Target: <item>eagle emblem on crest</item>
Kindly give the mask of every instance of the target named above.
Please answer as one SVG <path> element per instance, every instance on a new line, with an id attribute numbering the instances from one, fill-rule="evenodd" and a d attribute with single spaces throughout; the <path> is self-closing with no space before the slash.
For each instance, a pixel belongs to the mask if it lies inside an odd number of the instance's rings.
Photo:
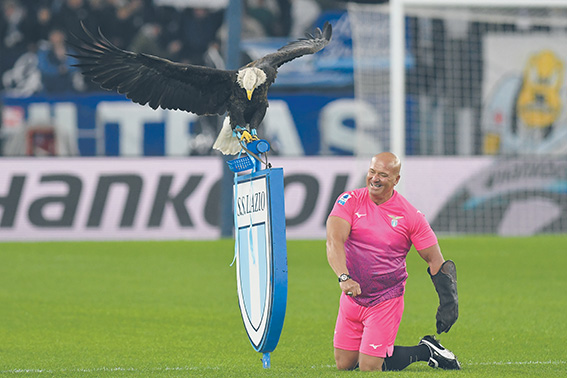
<path id="1" fill-rule="evenodd" d="M 403 216 L 397 216 L 388 214 L 388 215 L 391 219 L 391 223 L 392 227 L 396 227 L 398 224 L 398 220 L 404 218 Z"/>

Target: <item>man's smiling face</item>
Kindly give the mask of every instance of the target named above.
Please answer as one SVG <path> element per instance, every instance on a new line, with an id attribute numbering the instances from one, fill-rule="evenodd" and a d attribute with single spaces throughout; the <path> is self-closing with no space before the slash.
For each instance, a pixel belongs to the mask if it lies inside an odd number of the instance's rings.
<path id="1" fill-rule="evenodd" d="M 366 183 L 371 199 L 378 204 L 385 202 L 392 196 L 394 187 L 399 182 L 400 176 L 400 166 L 399 161 L 395 155 L 385 153 L 374 156 L 373 158 L 366 177 Z"/>

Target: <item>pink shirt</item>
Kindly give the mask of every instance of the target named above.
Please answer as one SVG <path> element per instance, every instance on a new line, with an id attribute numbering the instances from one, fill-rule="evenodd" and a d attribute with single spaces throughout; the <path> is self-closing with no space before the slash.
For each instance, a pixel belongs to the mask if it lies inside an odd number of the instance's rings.
<path id="1" fill-rule="evenodd" d="M 407 276 L 406 263 L 406 257 L 413 243 L 418 251 L 437 244 L 437 238 L 423 214 L 414 207 L 401 195 L 395 191 L 392 197 L 383 204 L 377 205 L 370 199 L 367 187 L 343 193 L 336 202 L 330 214 L 344 219 L 351 224 L 351 232 L 345 244 L 346 260 L 348 270 L 351 277 L 361 285 L 362 294 L 352 299 L 362 306 L 372 306 L 389 299 L 395 298 L 403 295 Z"/>

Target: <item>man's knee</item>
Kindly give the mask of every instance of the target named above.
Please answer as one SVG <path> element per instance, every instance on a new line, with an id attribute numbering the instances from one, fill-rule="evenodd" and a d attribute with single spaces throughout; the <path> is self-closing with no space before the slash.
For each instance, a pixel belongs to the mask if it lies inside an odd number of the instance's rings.
<path id="1" fill-rule="evenodd" d="M 358 363 L 358 351 L 348 351 L 340 349 L 335 349 L 335 358 L 336 366 L 338 370 L 352 370 L 356 368 Z"/>
<path id="2" fill-rule="evenodd" d="M 382 363 L 378 364 L 373 363 L 371 364 L 366 364 L 360 363 L 359 366 L 360 371 L 382 371 Z"/>
<path id="3" fill-rule="evenodd" d="M 346 361 L 338 361 L 337 359 L 336 364 L 336 366 L 338 370 L 348 371 L 353 370 L 358 366 L 358 363 L 353 363 Z"/>
<path id="4" fill-rule="evenodd" d="M 383 366 L 384 358 L 376 357 L 363 354 L 360 354 L 359 365 L 360 371 L 381 371 Z"/>

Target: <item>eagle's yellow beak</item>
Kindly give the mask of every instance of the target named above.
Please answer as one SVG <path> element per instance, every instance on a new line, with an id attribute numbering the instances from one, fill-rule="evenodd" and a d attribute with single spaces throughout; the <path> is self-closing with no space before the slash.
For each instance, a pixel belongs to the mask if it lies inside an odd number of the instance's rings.
<path id="1" fill-rule="evenodd" d="M 248 90 L 246 91 L 247 93 L 247 97 L 250 102 L 253 92 L 253 90 Z"/>

